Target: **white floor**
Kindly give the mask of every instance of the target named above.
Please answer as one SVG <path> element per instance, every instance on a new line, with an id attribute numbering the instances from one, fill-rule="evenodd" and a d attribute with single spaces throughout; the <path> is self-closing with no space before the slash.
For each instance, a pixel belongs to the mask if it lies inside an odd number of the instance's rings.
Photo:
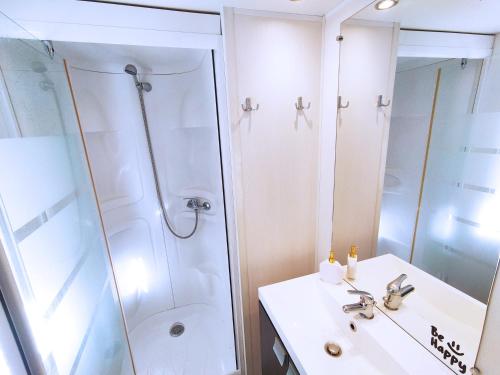
<path id="1" fill-rule="evenodd" d="M 221 335 L 218 332 L 218 317 L 215 309 L 207 305 L 199 304 L 194 304 L 166 311 L 155 315 L 147 319 L 136 327 L 130 334 L 131 345 L 138 375 L 225 375 L 232 355 L 225 350 Z M 172 337 L 169 332 L 172 325 L 177 322 L 181 322 L 185 328 L 184 334 L 177 337 Z"/>

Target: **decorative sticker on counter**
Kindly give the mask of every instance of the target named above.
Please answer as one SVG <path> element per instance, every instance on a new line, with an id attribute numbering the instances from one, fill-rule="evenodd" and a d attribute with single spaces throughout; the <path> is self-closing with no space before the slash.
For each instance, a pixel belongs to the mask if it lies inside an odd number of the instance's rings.
<path id="1" fill-rule="evenodd" d="M 431 345 L 435 350 L 441 354 L 445 362 L 449 362 L 452 367 L 458 367 L 461 374 L 465 374 L 468 366 L 459 359 L 465 354 L 460 351 L 460 345 L 454 341 L 445 341 L 445 337 L 441 334 L 439 334 L 437 328 L 431 325 Z"/>

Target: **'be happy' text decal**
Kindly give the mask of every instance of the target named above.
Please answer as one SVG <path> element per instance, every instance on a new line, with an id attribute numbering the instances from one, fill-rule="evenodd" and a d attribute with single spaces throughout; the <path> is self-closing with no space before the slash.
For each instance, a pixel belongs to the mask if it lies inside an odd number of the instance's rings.
<path id="1" fill-rule="evenodd" d="M 460 351 L 460 345 L 454 341 L 445 341 L 445 337 L 439 333 L 436 327 L 431 325 L 431 346 L 438 352 L 442 355 L 445 362 L 449 362 L 452 367 L 456 365 L 459 369 L 460 373 L 465 374 L 467 369 L 467 365 L 460 360 L 464 353 Z"/>

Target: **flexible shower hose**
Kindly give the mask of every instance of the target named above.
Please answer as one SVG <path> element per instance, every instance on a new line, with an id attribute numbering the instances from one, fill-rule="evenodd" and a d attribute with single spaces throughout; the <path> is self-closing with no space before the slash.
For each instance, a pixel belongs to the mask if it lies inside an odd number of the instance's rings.
<path id="1" fill-rule="evenodd" d="M 152 145 L 146 112 L 145 107 L 143 95 L 143 90 L 142 85 L 139 85 L 136 81 L 136 86 L 138 91 L 141 108 L 145 131 L 151 163 L 153 171 L 155 185 L 158 202 L 161 208 L 162 215 L 165 223 L 170 232 L 176 237 L 180 239 L 187 239 L 193 236 L 196 231 L 198 226 L 199 216 L 199 207 L 193 207 L 195 214 L 195 222 L 194 226 L 192 230 L 189 234 L 183 235 L 177 233 L 169 221 L 162 196 L 160 185 L 159 185 L 157 169 L 152 147 Z"/>

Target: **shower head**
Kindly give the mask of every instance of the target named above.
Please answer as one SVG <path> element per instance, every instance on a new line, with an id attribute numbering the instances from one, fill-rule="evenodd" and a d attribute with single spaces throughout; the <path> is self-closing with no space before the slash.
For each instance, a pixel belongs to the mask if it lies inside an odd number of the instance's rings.
<path id="1" fill-rule="evenodd" d="M 139 90 L 143 90 L 149 93 L 152 89 L 152 85 L 150 83 L 146 82 L 139 82 L 137 78 L 137 69 L 134 65 L 130 64 L 127 64 L 124 69 L 124 72 L 133 76 L 134 81 L 136 86 Z"/>
<path id="2" fill-rule="evenodd" d="M 127 64 L 124 69 L 125 72 L 131 75 L 136 76 L 137 74 L 137 69 L 134 65 L 130 64 Z"/>

